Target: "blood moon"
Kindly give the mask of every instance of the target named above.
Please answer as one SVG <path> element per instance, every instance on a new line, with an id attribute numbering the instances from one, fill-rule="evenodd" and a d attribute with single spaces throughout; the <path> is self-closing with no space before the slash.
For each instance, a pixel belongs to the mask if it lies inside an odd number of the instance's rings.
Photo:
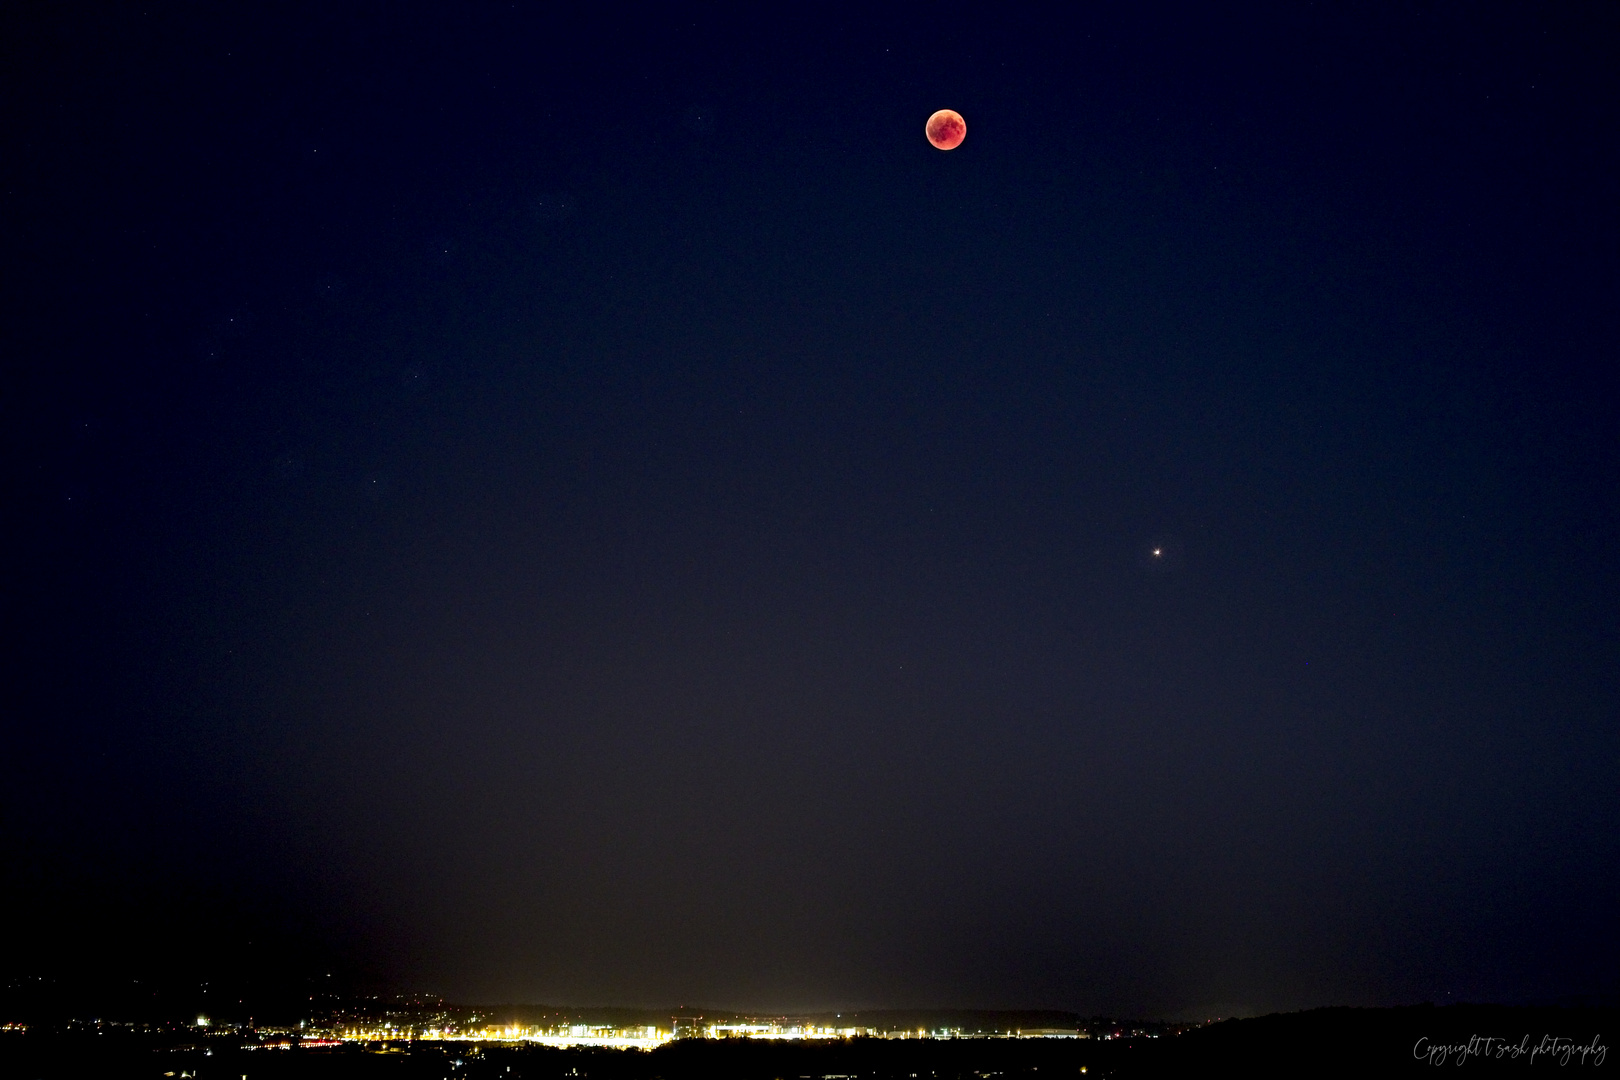
<path id="1" fill-rule="evenodd" d="M 965 120 L 959 113 L 949 109 L 942 109 L 930 115 L 925 128 L 926 136 L 932 145 L 941 150 L 952 150 L 963 142 L 966 132 Z"/>

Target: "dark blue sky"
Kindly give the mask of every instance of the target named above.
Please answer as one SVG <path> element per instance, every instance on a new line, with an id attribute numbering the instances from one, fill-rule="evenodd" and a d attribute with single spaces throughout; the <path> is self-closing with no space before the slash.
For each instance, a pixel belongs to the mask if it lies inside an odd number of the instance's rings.
<path id="1" fill-rule="evenodd" d="M 0 952 L 10 971 L 320 972 L 462 998 L 632 1004 L 1045 1006 L 1138 1013 L 1613 993 L 1620 903 L 1620 581 L 1617 576 L 1620 21 L 1611 7 L 1099 6 L 1049 20 L 990 11 L 566 17 L 527 5 L 61 8 L 5 15 L 6 509 L 5 885 L 32 927 Z M 967 117 L 967 142 L 947 155 L 926 144 L 922 122 L 942 106 Z"/>

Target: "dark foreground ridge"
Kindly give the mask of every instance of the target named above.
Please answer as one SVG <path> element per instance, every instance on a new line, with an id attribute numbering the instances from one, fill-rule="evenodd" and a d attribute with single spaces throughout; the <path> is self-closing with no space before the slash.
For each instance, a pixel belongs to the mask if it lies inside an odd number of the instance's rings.
<path id="1" fill-rule="evenodd" d="M 1175 1033 L 1056 1039 L 959 1038 L 906 1040 L 873 1038 L 794 1042 L 747 1039 L 679 1039 L 649 1051 L 411 1040 L 315 1045 L 297 1041 L 269 1044 L 236 1034 L 198 1039 L 177 1031 L 87 1025 L 38 1027 L 0 1032 L 0 1075 L 18 1080 L 82 1077 L 125 1077 L 155 1080 L 276 1080 L 280 1078 L 377 1078 L 381 1080 L 972 1080 L 1040 1080 L 1085 1077 L 1147 1078 L 1216 1075 L 1279 1077 L 1430 1075 L 1447 1068 L 1455 1075 L 1607 1075 L 1620 1070 L 1620 1060 L 1610 1052 L 1620 1010 L 1612 1008 L 1541 1008 L 1461 1005 L 1376 1009 L 1333 1008 L 1213 1023 Z"/>

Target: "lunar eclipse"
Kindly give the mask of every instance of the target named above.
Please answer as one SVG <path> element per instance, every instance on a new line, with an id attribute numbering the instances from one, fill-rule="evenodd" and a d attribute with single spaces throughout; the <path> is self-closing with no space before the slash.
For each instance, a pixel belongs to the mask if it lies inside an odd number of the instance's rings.
<path id="1" fill-rule="evenodd" d="M 5 385 L 0 590 L 14 642 L 0 657 L 0 894 L 13 912 L 0 945 L 0 1077 L 194 1074 L 499 1080 L 497 1062 L 551 1080 L 879 1079 L 1142 1080 L 1232 1067 L 1265 1076 L 1330 1045 L 1343 1073 L 1401 1075 L 1419 1038 L 1478 1073 L 1457 1001 L 1481 1002 L 1476 1036 L 1620 1045 L 1620 559 L 1620 375 L 1620 139 L 1620 4 L 1371 5 L 1126 3 L 969 11 L 653 8 L 633 22 L 599 5 L 498 4 L 456 19 L 423 0 L 377 5 L 195 5 L 0 5 L 0 76 Z M 913 1039 L 790 1039 L 867 1028 Z"/>
<path id="2" fill-rule="evenodd" d="M 941 109 L 932 114 L 926 124 L 925 131 L 930 144 L 941 150 L 952 150 L 961 144 L 965 138 L 966 128 L 965 121 L 959 113 L 949 109 Z"/>

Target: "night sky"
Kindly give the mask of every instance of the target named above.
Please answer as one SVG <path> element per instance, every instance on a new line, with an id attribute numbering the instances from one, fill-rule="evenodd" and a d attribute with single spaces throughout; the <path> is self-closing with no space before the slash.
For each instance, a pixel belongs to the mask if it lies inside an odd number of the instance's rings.
<path id="1" fill-rule="evenodd" d="M 1103 5 L 1050 18 L 989 6 L 869 12 L 760 4 L 750 13 L 376 4 L 8 6 L 3 49 L 4 625 L 0 774 L 5 973 L 333 978 L 470 1000 L 790 1009 L 849 1006 L 1048 1007 L 1165 1016 L 1338 1004 L 1537 1000 L 1614 992 L 1620 958 L 1620 12 L 1614 5 Z M 960 149 L 931 148 L 923 122 L 942 107 L 967 118 Z"/>

